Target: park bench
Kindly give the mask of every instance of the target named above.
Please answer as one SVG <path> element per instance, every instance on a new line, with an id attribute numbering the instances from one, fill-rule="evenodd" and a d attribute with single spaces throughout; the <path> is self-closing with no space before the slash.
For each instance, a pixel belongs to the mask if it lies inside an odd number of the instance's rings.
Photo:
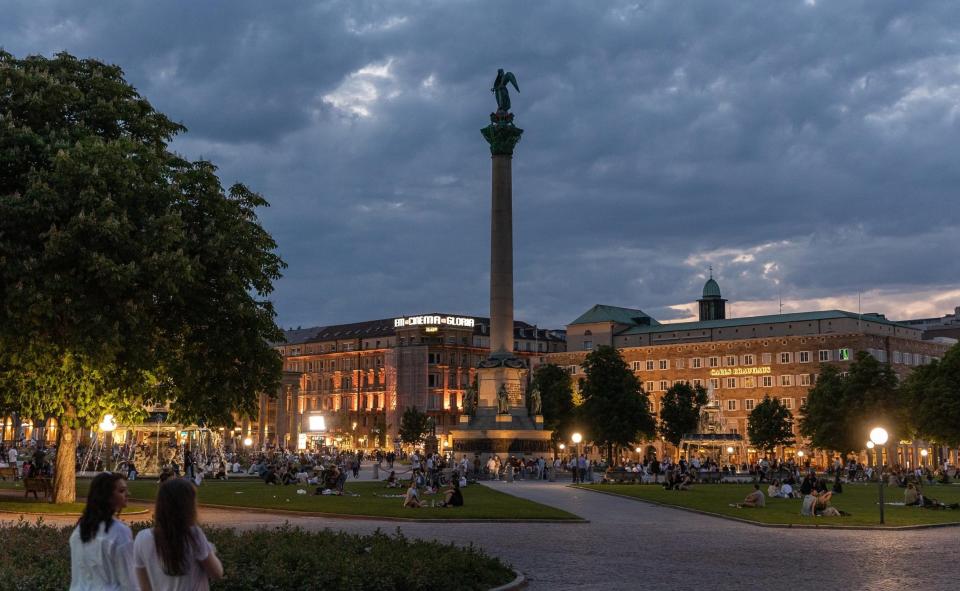
<path id="1" fill-rule="evenodd" d="M 15 480 L 17 479 L 17 471 L 15 466 L 10 466 L 8 467 L 0 467 L 0 476 L 4 481 L 8 478 Z"/>
<path id="2" fill-rule="evenodd" d="M 722 477 L 722 473 L 716 470 L 712 471 L 701 470 L 698 475 L 698 481 L 701 483 L 720 483 Z"/>
<path id="3" fill-rule="evenodd" d="M 38 493 L 42 493 L 44 501 L 45 499 L 52 498 L 53 494 L 51 480 L 48 478 L 24 478 L 25 496 L 26 498 L 32 492 L 35 498 L 39 500 Z"/>
<path id="4" fill-rule="evenodd" d="M 624 470 L 613 470 L 605 473 L 605 481 L 620 484 L 625 483 L 636 483 L 642 475 L 642 473 L 626 471 Z"/>

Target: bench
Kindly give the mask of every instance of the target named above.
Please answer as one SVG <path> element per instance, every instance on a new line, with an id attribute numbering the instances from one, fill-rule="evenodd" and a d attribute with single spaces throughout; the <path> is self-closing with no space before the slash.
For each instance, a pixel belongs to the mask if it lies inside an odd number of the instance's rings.
<path id="1" fill-rule="evenodd" d="M 34 495 L 35 499 L 39 500 L 38 493 L 42 493 L 44 501 L 45 499 L 52 498 L 53 494 L 52 484 L 49 478 L 24 478 L 25 496 L 26 498 L 32 492 Z"/>
<path id="2" fill-rule="evenodd" d="M 719 471 L 711 471 L 701 470 L 698 475 L 698 482 L 703 483 L 721 483 L 722 473 Z"/>
<path id="3" fill-rule="evenodd" d="M 635 483 L 642 477 L 642 473 L 619 470 L 605 472 L 605 481 L 619 484 L 626 483 Z"/>
<path id="4" fill-rule="evenodd" d="M 10 466 L 8 467 L 0 467 L 0 476 L 4 481 L 8 478 L 16 481 L 18 477 L 17 470 L 15 466 Z"/>

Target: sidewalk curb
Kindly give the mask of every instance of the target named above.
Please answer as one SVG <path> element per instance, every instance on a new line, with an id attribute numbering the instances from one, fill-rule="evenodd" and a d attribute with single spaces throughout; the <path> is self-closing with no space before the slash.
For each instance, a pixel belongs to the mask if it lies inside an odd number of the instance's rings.
<path id="1" fill-rule="evenodd" d="M 781 529 L 825 529 L 863 531 L 905 531 L 955 527 L 960 526 L 960 522 L 955 522 L 931 524 L 922 524 L 903 526 L 871 526 L 849 525 L 813 524 L 788 524 L 762 523 L 722 514 L 685 507 L 644 499 L 609 491 L 605 491 L 568 485 L 568 487 L 595 493 L 613 496 L 651 505 L 693 513 L 741 523 L 757 527 Z"/>

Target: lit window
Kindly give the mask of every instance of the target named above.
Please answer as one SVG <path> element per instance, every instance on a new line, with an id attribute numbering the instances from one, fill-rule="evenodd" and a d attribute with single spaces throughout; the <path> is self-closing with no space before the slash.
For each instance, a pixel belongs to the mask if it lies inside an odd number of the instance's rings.
<path id="1" fill-rule="evenodd" d="M 850 358 L 851 353 L 850 349 L 846 348 L 838 349 L 838 359 L 841 361 L 849 361 L 851 357 Z"/>
<path id="2" fill-rule="evenodd" d="M 741 378 L 741 388 L 752 388 L 756 387 L 755 377 L 751 376 Z"/>

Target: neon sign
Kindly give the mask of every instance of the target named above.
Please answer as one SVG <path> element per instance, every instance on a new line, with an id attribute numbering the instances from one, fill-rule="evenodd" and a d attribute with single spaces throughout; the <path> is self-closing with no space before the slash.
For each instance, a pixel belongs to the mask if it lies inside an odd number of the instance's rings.
<path id="1" fill-rule="evenodd" d="M 398 318 L 394 320 L 394 328 L 400 328 L 413 326 L 432 325 L 443 325 L 459 327 L 467 327 L 471 328 L 475 326 L 475 320 L 472 318 L 448 316 L 429 315 L 423 316 L 415 316 L 403 318 Z"/>
<path id="2" fill-rule="evenodd" d="M 761 366 L 759 367 L 746 367 L 730 368 L 712 369 L 710 372 L 710 376 L 715 377 L 738 375 L 756 375 L 771 374 L 771 367 L 767 366 Z"/>

